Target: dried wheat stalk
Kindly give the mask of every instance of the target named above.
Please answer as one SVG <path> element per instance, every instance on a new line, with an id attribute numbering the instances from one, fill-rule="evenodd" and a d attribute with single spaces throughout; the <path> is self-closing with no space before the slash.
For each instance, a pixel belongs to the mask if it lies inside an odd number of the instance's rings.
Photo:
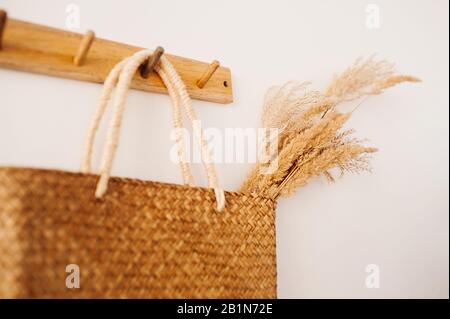
<path id="1" fill-rule="evenodd" d="M 376 152 L 375 148 L 362 146 L 364 141 L 350 137 L 354 131 L 341 129 L 352 113 L 342 113 L 337 110 L 337 106 L 345 102 L 355 101 L 371 95 L 376 95 L 381 93 L 386 89 L 402 82 L 415 82 L 420 81 L 415 77 L 396 74 L 392 64 L 382 61 L 376 61 L 372 58 L 359 59 L 350 67 L 339 75 L 335 75 L 324 93 L 311 89 L 308 82 L 301 83 L 289 82 L 282 86 L 271 87 L 265 95 L 262 119 L 262 126 L 266 128 L 279 128 L 278 145 L 277 169 L 271 174 L 261 174 L 262 168 L 268 164 L 259 162 L 250 173 L 240 190 L 274 198 L 291 194 L 298 188 L 303 186 L 313 177 L 323 174 L 331 183 L 335 179 L 329 171 L 334 168 L 338 168 L 341 172 L 341 176 L 345 172 L 351 172 L 356 173 L 370 170 L 369 161 L 369 154 Z"/>

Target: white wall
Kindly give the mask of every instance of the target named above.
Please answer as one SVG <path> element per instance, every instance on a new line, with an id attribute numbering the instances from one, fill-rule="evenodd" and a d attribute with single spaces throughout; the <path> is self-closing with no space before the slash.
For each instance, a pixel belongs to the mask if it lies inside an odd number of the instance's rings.
<path id="1" fill-rule="evenodd" d="M 169 52 L 206 61 L 217 59 L 232 70 L 235 103 L 226 106 L 194 101 L 194 105 L 205 127 L 255 127 L 258 123 L 263 95 L 269 86 L 291 80 L 312 80 L 316 88 L 323 88 L 334 72 L 341 71 L 358 57 L 374 54 L 395 62 L 399 71 L 420 77 L 424 82 L 399 86 L 380 96 L 369 99 L 353 116 L 350 125 L 356 129 L 358 137 L 367 137 L 380 150 L 373 160 L 373 174 L 349 175 L 330 186 L 323 180 L 314 181 L 291 198 L 280 201 L 277 217 L 278 293 L 280 298 L 351 297 L 373 298 L 392 297 L 449 297 L 448 142 L 449 90 L 448 1 L 375 0 L 265 1 L 176 1 L 0 0 L 0 4 L 11 16 L 65 29 L 66 5 L 73 2 L 81 8 L 81 32 L 89 28 L 95 30 L 98 36 L 150 48 L 161 45 Z M 20 165 L 78 170 L 82 142 L 90 115 L 100 92 L 99 85 L 23 73 L 0 69 L 0 165 Z M 176 183 L 181 181 L 178 168 L 169 162 L 171 117 L 168 96 L 133 91 L 129 97 L 120 146 L 113 174 Z M 229 190 L 235 190 L 243 180 L 252 164 L 224 164 L 218 166 L 222 185 Z M 380 7 L 380 28 L 372 30 L 366 27 L 366 6 L 371 2 Z M 365 285 L 367 264 L 380 266 L 380 289 L 368 289 Z M 202 176 L 199 166 L 195 175 Z"/>

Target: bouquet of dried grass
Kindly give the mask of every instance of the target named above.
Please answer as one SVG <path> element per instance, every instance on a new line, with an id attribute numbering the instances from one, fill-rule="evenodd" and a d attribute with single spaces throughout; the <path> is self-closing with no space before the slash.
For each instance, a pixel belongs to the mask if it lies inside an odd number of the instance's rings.
<path id="1" fill-rule="evenodd" d="M 393 65 L 384 61 L 378 61 L 370 58 L 358 60 L 340 75 L 335 75 L 328 87 L 323 93 L 311 88 L 308 82 L 301 83 L 289 82 L 282 86 L 272 87 L 267 93 L 265 98 L 262 119 L 262 126 L 266 128 L 278 128 L 277 168 L 270 174 L 260 174 L 267 163 L 259 161 L 241 187 L 240 191 L 254 193 L 275 199 L 279 197 L 290 195 L 298 188 L 303 186 L 312 178 L 323 174 L 331 183 L 335 179 L 329 170 L 337 168 L 341 174 L 348 172 L 356 173 L 370 170 L 368 156 L 376 151 L 376 148 L 363 146 L 364 141 L 352 137 L 353 130 L 344 130 L 343 126 L 352 114 L 338 111 L 338 106 L 346 102 L 361 100 L 371 95 L 376 95 L 381 93 L 386 89 L 402 82 L 416 82 L 420 80 L 414 77 L 396 74 Z"/>

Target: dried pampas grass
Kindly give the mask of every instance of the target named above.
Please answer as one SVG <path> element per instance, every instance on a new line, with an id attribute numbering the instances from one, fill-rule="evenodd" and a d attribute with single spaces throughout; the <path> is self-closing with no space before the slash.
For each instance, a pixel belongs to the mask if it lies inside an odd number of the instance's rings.
<path id="1" fill-rule="evenodd" d="M 419 82 L 415 77 L 396 74 L 392 64 L 385 61 L 376 61 L 372 58 L 359 59 L 350 67 L 342 73 L 334 77 L 324 93 L 312 89 L 309 82 L 289 82 L 282 86 L 271 87 L 265 95 L 262 119 L 262 126 L 266 128 L 277 128 L 279 133 L 278 138 L 277 168 L 271 174 L 262 174 L 263 168 L 267 167 L 267 163 L 258 162 L 241 187 L 241 191 L 254 193 L 272 198 L 290 195 L 297 189 L 305 185 L 312 178 L 323 174 L 332 183 L 335 179 L 330 170 L 338 168 L 342 176 L 345 172 L 358 173 L 362 171 L 370 171 L 369 155 L 376 152 L 375 148 L 364 146 L 362 140 L 352 138 L 353 130 L 343 130 L 343 126 L 352 114 L 337 111 L 338 106 L 346 102 L 359 100 L 368 96 L 380 94 L 386 89 L 402 82 Z"/>

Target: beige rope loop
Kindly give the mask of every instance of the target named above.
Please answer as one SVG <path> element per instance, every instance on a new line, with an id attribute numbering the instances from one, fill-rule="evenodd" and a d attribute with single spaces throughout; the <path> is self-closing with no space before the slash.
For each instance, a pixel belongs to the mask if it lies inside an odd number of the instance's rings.
<path id="1" fill-rule="evenodd" d="M 116 91 L 113 109 L 107 135 L 107 140 L 104 150 L 99 172 L 100 176 L 95 193 L 96 197 L 102 197 L 106 191 L 114 157 L 118 144 L 120 130 L 126 97 L 133 77 L 139 66 L 154 52 L 143 50 L 136 53 L 132 56 L 123 60 L 114 67 L 105 81 L 104 88 L 96 111 L 94 115 L 87 135 L 84 156 L 82 163 L 82 172 L 90 172 L 92 152 L 95 136 L 114 87 L 116 84 Z M 184 84 L 167 58 L 162 56 L 159 63 L 155 68 L 166 86 L 172 101 L 173 111 L 173 120 L 176 131 L 176 139 L 182 174 L 185 183 L 191 185 L 195 184 L 188 164 L 184 159 L 183 137 L 181 133 L 182 124 L 181 107 L 185 110 L 193 128 L 196 117 L 188 94 Z M 218 210 L 222 211 L 225 205 L 225 198 L 224 191 L 218 187 L 217 176 L 215 167 L 212 163 L 210 154 L 202 132 L 194 129 L 194 135 L 199 141 L 204 166 L 207 174 L 209 187 L 214 189 Z"/>
<path id="2" fill-rule="evenodd" d="M 198 123 L 198 121 L 192 106 L 192 103 L 184 83 L 181 79 L 172 65 L 163 55 L 160 61 L 160 65 L 166 73 L 167 71 L 168 78 L 172 80 L 177 93 L 180 94 L 180 99 L 183 106 L 186 112 L 191 123 L 195 139 L 200 142 L 200 148 L 202 160 L 203 165 L 204 165 L 210 187 L 214 188 L 218 187 L 217 182 L 217 177 L 215 167 L 212 160 L 210 152 L 209 153 L 207 142 L 203 136 L 203 132 L 200 127 L 196 127 L 194 123 Z"/>
<path id="3" fill-rule="evenodd" d="M 99 101 L 97 109 L 93 116 L 86 138 L 84 150 L 84 154 L 82 160 L 81 171 L 84 173 L 90 173 L 94 140 L 102 118 L 104 114 L 114 88 L 118 81 L 120 74 L 128 59 L 128 57 L 116 65 L 105 80 L 101 97 Z M 181 133 L 182 125 L 182 117 L 178 99 L 173 94 L 170 95 L 172 99 L 173 115 L 174 119 L 173 119 L 176 137 L 176 141 L 178 145 L 177 150 L 184 183 L 193 186 L 194 184 L 192 174 L 187 163 L 184 159 L 184 146 Z"/>
<path id="4" fill-rule="evenodd" d="M 93 149 L 94 140 L 100 124 L 102 118 L 104 114 L 114 88 L 117 83 L 118 79 L 123 68 L 127 61 L 127 59 L 125 59 L 120 62 L 111 70 L 109 74 L 105 80 L 101 96 L 98 103 L 96 111 L 93 115 L 89 129 L 85 141 L 84 151 L 81 168 L 81 172 L 86 173 L 91 172 L 91 165 Z"/>
<path id="5" fill-rule="evenodd" d="M 182 136 L 183 121 L 182 117 L 180 101 L 177 94 L 175 89 L 172 84 L 172 83 L 167 77 L 165 73 L 160 71 L 158 67 L 154 69 L 158 69 L 159 74 L 161 78 L 166 85 L 167 88 L 170 93 L 169 95 L 172 101 L 173 117 L 173 123 L 175 130 L 174 129 L 176 144 L 177 142 L 177 152 L 184 183 L 191 186 L 195 185 L 194 181 L 188 162 L 185 160 L 183 134 Z"/>

